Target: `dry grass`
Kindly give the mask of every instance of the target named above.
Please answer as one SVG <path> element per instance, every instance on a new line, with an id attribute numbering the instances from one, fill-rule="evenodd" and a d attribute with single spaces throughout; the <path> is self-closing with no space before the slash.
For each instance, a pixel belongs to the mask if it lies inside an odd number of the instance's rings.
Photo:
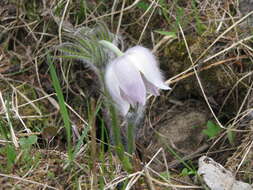
<path id="1" fill-rule="evenodd" d="M 145 122 L 142 127 L 150 132 L 148 139 L 152 138 L 153 132 L 169 113 L 168 109 L 188 99 L 194 98 L 206 105 L 210 111 L 210 115 L 223 131 L 211 139 L 204 139 L 206 145 L 204 149 L 189 155 L 182 155 L 187 163 L 192 163 L 196 171 L 196 159 L 203 154 L 212 156 L 234 172 L 239 179 L 252 183 L 252 159 L 253 155 L 252 140 L 252 61 L 253 57 L 252 42 L 252 27 L 248 23 L 252 17 L 253 11 L 242 15 L 238 1 L 216 1 L 206 0 L 196 1 L 195 5 L 190 1 L 150 0 L 142 1 L 116 0 L 72 1 L 68 0 L 54 1 L 14 1 L 2 0 L 0 4 L 0 126 L 0 183 L 0 189 L 116 189 L 125 185 L 124 189 L 205 189 L 202 185 L 193 181 L 193 175 L 183 176 L 181 172 L 185 166 L 179 160 L 171 167 L 175 160 L 167 160 L 164 146 L 157 149 L 155 155 L 146 155 L 145 144 L 141 135 L 138 143 L 143 144 L 139 151 L 140 156 L 134 156 L 134 171 L 126 173 L 108 141 L 101 138 L 101 125 L 103 121 L 101 112 L 90 120 L 88 108 L 92 101 L 98 102 L 100 94 L 94 83 L 95 77 L 93 73 L 78 61 L 58 59 L 55 63 L 74 132 L 72 141 L 75 146 L 80 145 L 73 162 L 68 163 L 66 138 L 55 92 L 51 83 L 46 57 L 49 49 L 64 42 L 64 34 L 71 29 L 83 26 L 92 26 L 98 21 L 104 21 L 113 33 L 120 35 L 125 43 L 124 49 L 133 45 L 141 44 L 152 49 L 159 59 L 168 83 L 173 87 L 172 91 L 165 93 L 159 98 L 150 97 Z M 165 172 L 157 171 L 151 167 L 157 156 L 166 167 Z M 30 146 L 22 145 L 21 141 L 35 136 L 39 139 Z M 171 32 L 177 36 L 162 35 L 158 30 Z M 91 132 L 90 125 L 97 127 L 96 131 Z M 95 140 L 94 133 L 99 133 Z"/>

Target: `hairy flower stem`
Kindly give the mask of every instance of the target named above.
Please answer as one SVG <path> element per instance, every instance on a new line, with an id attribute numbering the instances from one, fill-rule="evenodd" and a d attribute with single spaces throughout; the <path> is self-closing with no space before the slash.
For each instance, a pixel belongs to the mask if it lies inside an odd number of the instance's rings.
<path id="1" fill-rule="evenodd" d="M 118 120 L 117 114 L 115 109 L 113 105 L 111 103 L 110 107 L 110 111 L 112 123 L 113 135 L 113 140 L 115 143 L 116 152 L 122 162 L 123 166 L 125 170 L 130 172 L 133 169 L 128 157 L 124 153 L 124 147 L 121 140 L 120 131 Z"/>
<path id="2" fill-rule="evenodd" d="M 118 128 L 119 124 L 113 123 L 112 126 L 111 135 L 110 133 L 112 143 L 116 145 L 116 146 L 121 145 L 119 144 L 124 145 L 124 150 L 128 152 L 129 154 L 133 154 L 136 150 L 136 146 L 135 142 L 137 131 L 137 127 L 139 124 L 141 122 L 144 110 L 144 106 L 139 105 L 133 109 L 129 114 L 125 115 L 124 116 L 126 123 L 127 130 L 124 131 L 128 134 L 122 136 L 120 135 L 121 131 L 119 127 Z M 121 56 L 125 54 L 119 50 L 114 44 L 108 41 L 102 40 L 98 42 L 104 47 L 110 50 L 115 53 L 119 58 Z M 112 111 L 111 109 L 110 112 Z M 113 121 L 113 116 L 112 119 Z"/>
<path id="3" fill-rule="evenodd" d="M 135 141 L 138 137 L 141 129 L 139 128 L 143 125 L 140 124 L 142 123 L 145 111 L 145 106 L 139 105 L 136 107 L 128 114 L 126 119 L 127 123 L 127 150 L 129 154 L 131 154 L 135 153 L 136 149 L 136 143 Z"/>
<path id="4" fill-rule="evenodd" d="M 129 122 L 127 128 L 127 150 L 129 154 L 133 154 L 135 151 L 135 128 L 136 128 L 133 123 Z"/>
<path id="5" fill-rule="evenodd" d="M 129 120 L 127 120 L 127 139 L 123 139 L 126 137 L 124 135 L 122 141 L 127 143 L 125 144 L 123 143 L 125 151 L 126 151 L 130 154 L 133 154 L 135 151 L 135 122 L 133 122 Z M 115 145 L 121 147 L 122 145 L 122 143 L 120 137 L 120 129 L 118 124 L 115 123 L 112 125 L 113 129 L 113 136 L 111 140 L 114 141 Z M 124 55 L 122 51 L 117 48 L 114 44 L 108 41 L 102 40 L 98 42 L 100 43 L 100 44 L 114 52 L 118 57 Z M 112 108 L 110 111 L 111 111 L 112 114 Z M 116 119 L 115 117 L 114 119 Z"/>
<path id="6" fill-rule="evenodd" d="M 114 45 L 114 44 L 110 42 L 105 40 L 103 40 L 99 41 L 100 44 L 105 47 L 109 49 L 115 53 L 118 57 L 124 55 L 124 53 L 120 50 L 119 49 L 119 48 Z"/>

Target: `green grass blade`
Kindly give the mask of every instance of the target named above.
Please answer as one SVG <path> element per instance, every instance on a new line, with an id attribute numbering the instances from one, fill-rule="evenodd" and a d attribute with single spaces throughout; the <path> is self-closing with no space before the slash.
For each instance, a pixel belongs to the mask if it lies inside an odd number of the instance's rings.
<path id="1" fill-rule="evenodd" d="M 7 140 L 9 140 L 8 135 L 9 134 L 8 130 L 5 126 L 1 119 L 0 120 L 0 137 L 2 137 L 2 136 Z"/>
<path id="2" fill-rule="evenodd" d="M 48 56 L 47 58 L 49 65 L 50 74 L 53 84 L 53 86 L 56 92 L 58 101 L 60 107 L 60 111 L 64 124 L 67 136 L 67 143 L 68 155 L 70 159 L 71 161 L 72 159 L 73 154 L 72 153 L 71 136 L 71 127 L 70 120 L 67 108 L 65 104 L 63 93 L 61 89 L 59 80 L 57 76 L 55 68 L 52 62 L 51 57 Z"/>
<path id="3" fill-rule="evenodd" d="M 194 171 L 194 168 L 192 167 L 184 161 L 180 155 L 175 151 L 174 151 L 172 147 L 171 147 L 165 142 L 163 143 L 166 143 L 166 150 L 168 150 L 176 159 L 180 161 L 180 163 L 182 163 L 188 170 L 193 171 Z"/>
<path id="4" fill-rule="evenodd" d="M 90 129 L 89 127 L 85 127 L 83 130 L 81 135 L 79 139 L 78 140 L 78 141 L 75 147 L 74 153 L 74 157 L 76 157 L 76 155 L 80 150 L 84 143 L 83 143 L 86 138 L 87 140 L 88 134 L 88 133 Z"/>
<path id="5" fill-rule="evenodd" d="M 119 125 L 117 114 L 115 109 L 113 105 L 110 105 L 110 110 L 112 122 L 113 134 L 113 138 L 115 142 L 115 147 L 117 155 L 118 155 L 125 170 L 131 172 L 133 168 L 128 156 L 126 156 L 124 151 L 124 147 L 122 143 L 120 130 Z"/>

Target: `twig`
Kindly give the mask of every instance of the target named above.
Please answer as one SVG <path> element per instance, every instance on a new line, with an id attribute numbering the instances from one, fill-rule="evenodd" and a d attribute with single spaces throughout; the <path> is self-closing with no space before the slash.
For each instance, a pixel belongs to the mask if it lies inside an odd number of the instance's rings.
<path id="1" fill-rule="evenodd" d="M 228 32 L 237 25 L 248 17 L 252 14 L 253 14 L 253 11 L 252 11 L 246 15 L 232 25 L 221 34 L 217 37 L 209 47 L 205 49 L 205 50 L 194 63 L 198 62 L 207 52 L 216 42 Z"/>
<path id="2" fill-rule="evenodd" d="M 214 63 L 202 68 L 197 71 L 198 72 L 204 71 L 216 66 L 227 63 L 228 62 L 234 61 L 235 60 L 247 58 L 247 56 L 240 56 L 238 57 L 234 57 L 219 61 Z M 166 84 L 172 84 L 182 80 L 191 76 L 195 74 L 195 72 L 191 72 L 186 74 L 185 74 L 182 76 L 178 75 L 181 77 L 178 77 L 172 80 L 170 79 L 166 81 Z M 193 69 L 193 68 L 194 67 L 190 68 Z"/>
<path id="3" fill-rule="evenodd" d="M 200 87 L 201 91 L 208 106 L 217 123 L 221 128 L 225 128 L 220 122 L 213 110 L 206 95 L 203 87 L 199 76 L 197 71 L 195 67 L 193 67 L 194 71 L 196 77 Z M 179 28 L 181 33 L 183 37 L 184 42 L 189 56 L 190 60 L 192 64 L 192 66 L 194 66 L 194 63 L 189 49 L 188 44 L 185 37 L 183 30 L 180 24 L 179 23 Z"/>
<path id="4" fill-rule="evenodd" d="M 131 9 L 142 0 L 137 0 L 132 3 L 132 4 L 125 8 L 125 9 L 113 12 L 100 16 L 96 17 L 97 18 L 93 18 L 91 19 L 86 21 L 86 23 L 88 23 L 92 21 L 101 19 L 101 18 L 117 14 L 123 12 L 124 12 Z"/>
<path id="5" fill-rule="evenodd" d="M 0 93 L 0 99 L 2 103 L 3 108 L 6 115 L 7 120 L 10 128 L 10 130 L 12 141 L 15 147 L 17 148 L 19 147 L 18 140 L 16 136 L 12 125 L 10 120 L 9 113 L 7 109 L 4 101 L 2 95 L 1 90 Z"/>
<path id="6" fill-rule="evenodd" d="M 151 190 L 155 190 L 155 187 L 153 183 L 149 172 L 147 168 L 145 167 L 144 166 L 144 171 L 146 180 L 149 188 Z"/>
<path id="7" fill-rule="evenodd" d="M 148 25 L 150 20 L 153 15 L 155 10 L 156 10 L 157 5 L 156 4 L 152 11 L 144 27 L 138 40 L 137 44 L 140 44 L 141 41 L 145 30 Z"/>
<path id="8" fill-rule="evenodd" d="M 123 0 L 121 10 L 119 19 L 117 28 L 116 32 L 116 36 L 120 35 L 119 34 L 119 32 L 120 28 L 123 15 L 123 11 L 125 6 L 126 0 Z"/>
<path id="9" fill-rule="evenodd" d="M 0 176 L 14 179 L 22 181 L 29 183 L 34 184 L 45 187 L 50 189 L 59 190 L 57 188 L 50 186 L 46 184 L 44 184 L 34 181 L 22 178 L 17 176 L 9 175 L 4 174 L 0 173 Z"/>

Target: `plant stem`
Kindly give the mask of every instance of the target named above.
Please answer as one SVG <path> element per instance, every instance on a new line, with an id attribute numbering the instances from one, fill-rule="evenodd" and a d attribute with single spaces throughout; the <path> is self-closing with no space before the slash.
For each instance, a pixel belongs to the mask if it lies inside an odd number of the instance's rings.
<path id="1" fill-rule="evenodd" d="M 118 57 L 124 55 L 124 53 L 117 47 L 112 43 L 108 41 L 104 40 L 102 40 L 98 42 L 100 43 L 100 44 L 105 47 L 109 49 L 115 53 Z"/>

